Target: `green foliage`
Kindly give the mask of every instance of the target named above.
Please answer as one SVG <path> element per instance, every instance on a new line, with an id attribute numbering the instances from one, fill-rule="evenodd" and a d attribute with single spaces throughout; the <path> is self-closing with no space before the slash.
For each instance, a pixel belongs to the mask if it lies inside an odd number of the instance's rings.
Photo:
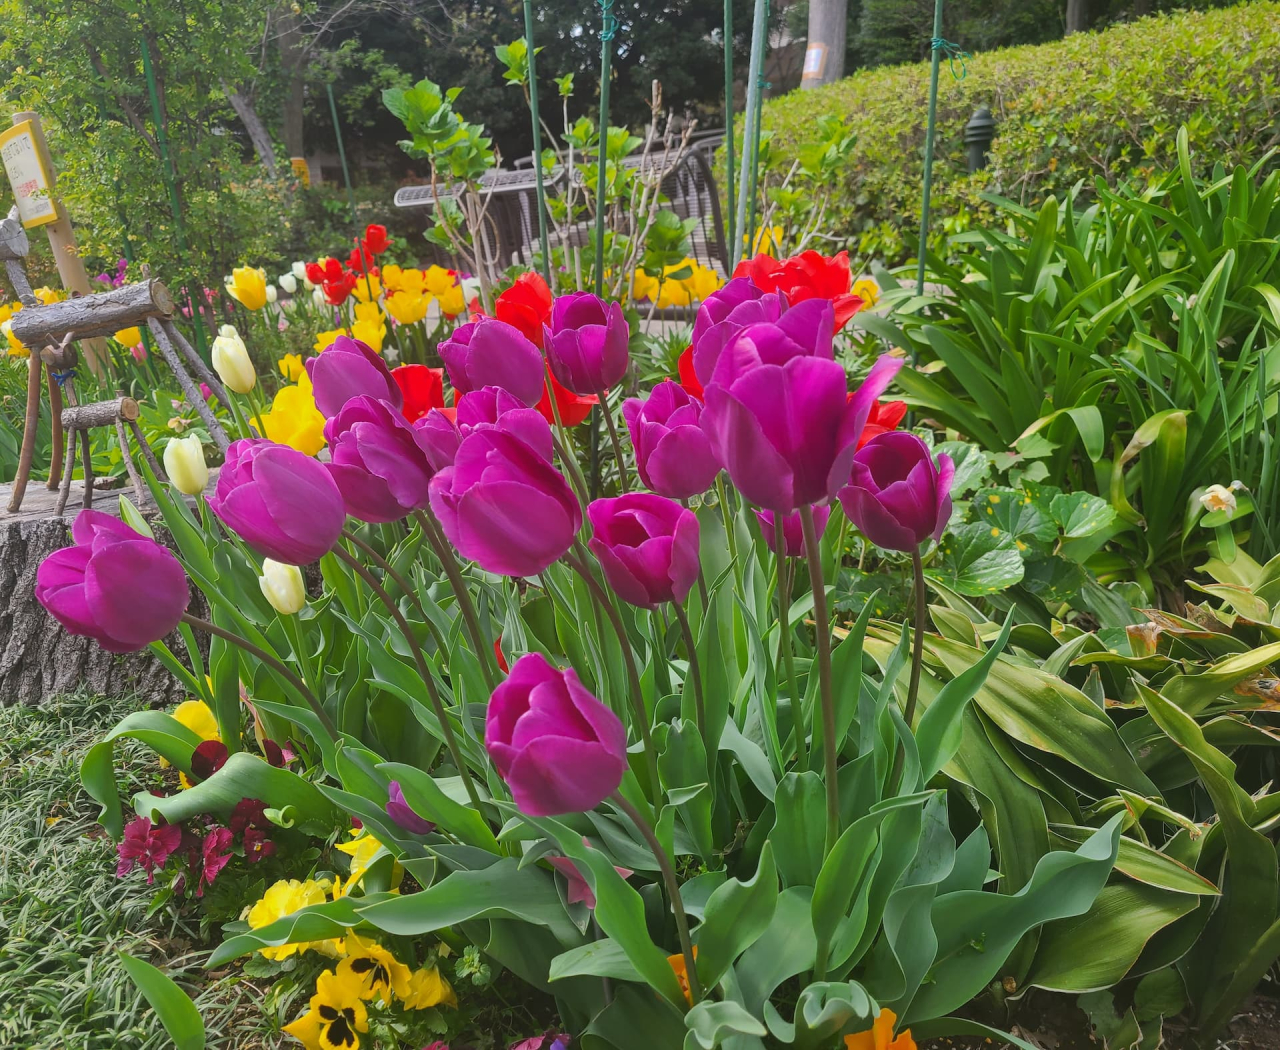
<path id="1" fill-rule="evenodd" d="M 964 80 L 941 76 L 933 192 L 935 252 L 943 249 L 946 235 L 990 221 L 995 211 L 981 194 L 995 191 L 1030 206 L 1099 175 L 1111 185 L 1176 167 L 1175 132 L 1186 124 L 1203 175 L 1218 161 L 1228 168 L 1257 157 L 1259 128 L 1272 128 L 1276 119 L 1274 84 L 1280 50 L 1280 4 L 1260 0 L 1227 9 L 1146 19 L 1099 33 L 1077 34 L 1055 43 L 974 54 Z M 924 64 L 860 72 L 819 91 L 796 92 L 765 105 L 763 127 L 776 133 L 776 150 L 792 157 L 822 116 L 836 116 L 857 138 L 858 148 L 839 166 L 828 222 L 845 245 L 864 257 L 898 262 L 916 254 L 928 72 Z M 988 104 L 1000 120 L 987 171 L 967 175 L 963 129 L 975 107 Z"/>

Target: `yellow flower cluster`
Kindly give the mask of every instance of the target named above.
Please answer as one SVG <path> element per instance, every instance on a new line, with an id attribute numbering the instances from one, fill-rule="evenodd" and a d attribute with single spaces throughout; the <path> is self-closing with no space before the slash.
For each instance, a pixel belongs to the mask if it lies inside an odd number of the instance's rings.
<path id="1" fill-rule="evenodd" d="M 12 333 L 10 323 L 13 316 L 23 308 L 21 302 L 16 301 L 8 304 L 0 303 L 0 331 L 4 335 L 7 355 L 15 357 L 27 357 L 29 352 L 28 348 L 17 339 Z"/>
<path id="2" fill-rule="evenodd" d="M 367 344 L 376 353 L 381 353 L 387 332 L 385 315 L 377 302 L 361 301 L 354 308 L 355 319 L 349 328 L 341 328 L 319 333 L 314 345 L 315 353 L 321 353 L 335 342 L 339 336 L 348 335 Z"/>
<path id="3" fill-rule="evenodd" d="M 288 378 L 291 369 L 296 377 L 296 383 L 282 387 L 274 396 L 271 409 L 260 416 L 267 438 L 277 443 L 287 445 L 309 456 L 316 456 L 326 443 L 323 431 L 325 419 L 316 406 L 311 382 L 298 355 L 289 354 L 279 362 L 282 371 Z"/>
<path id="4" fill-rule="evenodd" d="M 720 288 L 724 282 L 715 270 L 705 267 L 692 258 L 687 257 L 679 263 L 665 267 L 663 277 L 655 278 L 640 270 L 635 271 L 633 282 L 633 298 L 638 301 L 646 300 L 655 301 L 659 309 L 675 306 L 687 306 L 704 300 Z M 670 274 L 685 273 L 680 278 L 672 278 Z"/>
<path id="5" fill-rule="evenodd" d="M 465 297 L 460 279 L 456 272 L 436 265 L 424 269 L 404 268 L 390 264 L 381 269 L 382 283 L 385 289 L 385 304 L 388 311 L 399 324 L 412 324 L 423 320 L 432 301 L 437 302 L 441 313 L 450 317 L 460 314 L 465 310 Z M 363 301 L 367 296 L 358 284 L 355 294 Z"/>

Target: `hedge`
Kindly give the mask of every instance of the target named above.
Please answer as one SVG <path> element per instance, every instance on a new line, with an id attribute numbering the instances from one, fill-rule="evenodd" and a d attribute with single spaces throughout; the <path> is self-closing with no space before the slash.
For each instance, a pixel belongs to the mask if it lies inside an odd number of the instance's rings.
<path id="1" fill-rule="evenodd" d="M 971 57 L 964 78 L 954 80 L 944 59 L 941 70 L 934 180 L 935 249 L 946 237 L 992 217 L 992 208 L 979 195 L 990 191 L 1031 205 L 1082 180 L 1139 180 L 1174 165 L 1177 127 L 1188 126 L 1193 153 L 1206 166 L 1254 161 L 1280 142 L 1280 2 L 1260 0 L 1231 8 L 1147 18 L 1101 32 L 1078 34 L 1051 44 L 1003 49 Z M 824 89 L 791 93 L 765 105 L 762 124 L 775 132 L 779 155 L 788 156 L 820 116 L 837 115 L 857 134 L 857 146 L 842 167 L 829 212 L 831 231 L 856 254 L 896 264 L 916 255 L 929 66 L 925 63 L 862 71 Z M 988 170 L 968 175 L 963 128 L 980 105 L 989 105 L 998 122 Z"/>

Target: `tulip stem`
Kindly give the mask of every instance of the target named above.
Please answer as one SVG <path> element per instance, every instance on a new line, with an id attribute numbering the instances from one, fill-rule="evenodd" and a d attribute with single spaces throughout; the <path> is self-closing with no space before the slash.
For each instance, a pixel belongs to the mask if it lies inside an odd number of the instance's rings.
<path id="1" fill-rule="evenodd" d="M 693 633 L 687 615 L 679 602 L 673 601 L 672 605 L 681 628 L 688 654 L 689 676 L 692 680 L 697 724 L 700 736 L 706 740 L 707 724 L 701 676 Z"/>
<path id="2" fill-rule="evenodd" d="M 799 694 L 795 672 L 789 616 L 790 596 L 792 581 L 786 551 L 786 545 L 782 514 L 774 513 L 776 565 L 776 583 L 779 617 L 780 645 L 783 663 L 790 690 L 792 719 L 796 740 L 797 768 L 803 772 L 808 766 L 807 741 L 807 730 L 803 697 Z"/>
<path id="3" fill-rule="evenodd" d="M 560 435 L 558 440 L 553 437 L 559 455 L 569 473 L 580 502 L 584 509 L 588 501 L 586 482 L 574 457 L 569 454 L 570 439 L 562 418 L 554 388 L 552 375 L 549 364 L 549 358 L 543 357 L 545 391 L 551 410 L 556 432 Z"/>
<path id="4" fill-rule="evenodd" d="M 627 672 L 633 709 L 633 717 L 642 741 L 651 780 L 651 796 L 657 808 L 661 790 L 657 767 L 657 761 L 651 738 L 648 712 L 645 707 L 639 675 L 635 663 L 630 641 L 617 610 L 592 575 L 588 564 L 572 553 L 567 553 L 564 558 L 585 582 L 598 608 L 602 609 L 608 617 L 619 642 Z"/>
<path id="5" fill-rule="evenodd" d="M 452 586 L 463 619 L 474 646 L 486 688 L 491 692 L 496 688 L 497 680 L 493 664 L 496 659 L 490 642 L 484 637 L 476 610 L 473 604 L 459 565 L 448 541 L 444 536 L 438 522 L 429 511 L 420 510 L 416 512 Z"/>
<path id="6" fill-rule="evenodd" d="M 336 743 L 340 740 L 336 727 L 311 690 L 291 669 L 274 656 L 241 636 L 210 622 L 183 612 L 182 621 L 192 627 L 218 637 L 242 649 L 272 669 L 287 681 L 305 700 L 330 738 Z"/>
<path id="7" fill-rule="evenodd" d="M 737 560 L 736 537 L 732 512 L 728 500 L 723 471 L 716 477 L 716 484 L 717 494 L 726 533 L 727 544 L 731 560 L 735 585 L 735 590 L 740 590 L 738 583 L 738 575 L 739 571 Z"/>
<path id="8" fill-rule="evenodd" d="M 818 652 L 823 729 L 823 756 L 826 797 L 826 831 L 825 852 L 829 854 L 839 835 L 839 804 L 835 714 L 833 692 L 830 641 L 830 628 L 818 540 L 811 507 L 806 504 L 799 508 L 806 555 L 813 594 L 816 643 Z"/>
<path id="9" fill-rule="evenodd" d="M 600 387 L 596 391 L 599 403 L 608 431 L 620 474 L 619 483 L 621 495 L 629 491 L 629 477 L 621 444 L 611 411 L 608 405 L 606 392 Z"/>
<path id="10" fill-rule="evenodd" d="M 457 768 L 472 805 L 483 816 L 480 800 L 442 701 L 417 640 L 395 601 L 387 591 L 380 585 L 369 569 L 340 545 L 335 545 L 332 552 L 359 575 L 389 611 L 407 642 L 419 674 L 422 679 L 443 734 L 446 745 Z"/>
<path id="11" fill-rule="evenodd" d="M 648 844 L 658 863 L 667 892 L 671 900 L 681 950 L 684 960 L 692 1005 L 696 1005 L 702 998 L 702 991 L 696 970 L 696 962 L 689 933 L 688 923 L 677 879 L 669 857 L 651 826 L 633 805 L 618 792 L 611 796 L 612 802 L 632 820 Z"/>
<path id="12" fill-rule="evenodd" d="M 284 631 L 289 640 L 292 649 L 301 671 L 301 675 L 310 690 L 318 696 L 320 691 L 319 681 L 311 664 L 310 657 L 305 645 L 301 628 L 296 614 L 279 615 Z"/>
<path id="13" fill-rule="evenodd" d="M 904 719 L 907 729 L 911 731 L 918 699 L 919 687 L 922 672 L 924 628 L 927 606 L 927 592 L 921 556 L 917 547 L 912 553 L 915 604 L 914 615 L 912 661 Z M 903 742 L 897 750 L 893 769 L 889 783 L 889 795 L 896 794 L 905 758 L 905 746 Z"/>

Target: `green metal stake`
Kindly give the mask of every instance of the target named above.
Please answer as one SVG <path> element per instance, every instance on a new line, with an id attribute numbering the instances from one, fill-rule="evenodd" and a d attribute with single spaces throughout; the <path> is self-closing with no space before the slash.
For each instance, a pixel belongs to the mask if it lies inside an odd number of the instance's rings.
<path id="1" fill-rule="evenodd" d="M 756 0 L 753 20 L 751 57 L 747 80 L 747 103 L 744 121 L 744 145 L 741 169 L 737 188 L 738 192 L 736 228 L 738 232 L 734 239 L 732 259 L 735 268 L 743 253 L 741 233 L 745 232 L 747 217 L 747 196 L 758 159 L 758 139 L 754 136 L 757 125 L 756 114 L 759 101 L 758 86 L 762 77 L 762 71 L 767 32 L 766 8 L 768 0 Z"/>
<path id="2" fill-rule="evenodd" d="M 607 185 L 607 146 L 612 48 L 618 25 L 613 15 L 614 0 L 600 0 L 602 17 L 601 36 L 601 71 L 597 158 L 598 168 L 596 208 L 594 290 L 597 297 L 603 294 L 605 211 L 605 201 Z"/>
<path id="3" fill-rule="evenodd" d="M 736 242 L 735 189 L 735 146 L 733 100 L 733 0 L 724 0 L 724 21 L 723 25 L 724 43 L 725 120 L 726 128 L 726 171 L 727 231 L 731 257 L 733 259 L 733 246 Z"/>
<path id="4" fill-rule="evenodd" d="M 354 198 L 336 104 L 331 83 L 326 83 L 326 88 L 339 155 L 354 229 L 358 229 L 358 222 Z"/>
<path id="5" fill-rule="evenodd" d="M 525 35 L 528 52 L 529 101 L 532 121 L 534 166 L 535 170 L 539 236 L 543 275 L 549 287 L 551 282 L 550 253 L 547 226 L 542 154 L 541 124 L 539 115 L 538 86 L 536 71 L 536 50 L 533 38 L 533 17 L 531 0 L 524 0 Z"/>
<path id="6" fill-rule="evenodd" d="M 754 252 L 756 240 L 757 197 L 758 193 L 759 163 L 758 159 L 762 120 L 763 96 L 764 89 L 768 86 L 764 80 L 763 59 L 762 55 L 758 79 L 753 88 L 756 97 L 755 106 L 754 125 L 751 130 L 753 147 L 753 157 L 750 172 L 750 183 L 748 196 L 749 206 L 748 224 L 745 231 L 747 242 L 744 252 Z M 769 14 L 769 0 L 765 0 L 765 16 L 767 25 Z"/>
<path id="7" fill-rule="evenodd" d="M 923 183 L 921 230 L 919 241 L 917 275 L 917 295 L 923 295 L 930 216 L 930 206 L 939 78 L 941 53 L 945 42 L 942 37 L 943 0 L 935 0 L 935 8 L 931 56 L 930 90 L 926 134 Z M 913 342 L 913 362 L 916 355 Z"/>

